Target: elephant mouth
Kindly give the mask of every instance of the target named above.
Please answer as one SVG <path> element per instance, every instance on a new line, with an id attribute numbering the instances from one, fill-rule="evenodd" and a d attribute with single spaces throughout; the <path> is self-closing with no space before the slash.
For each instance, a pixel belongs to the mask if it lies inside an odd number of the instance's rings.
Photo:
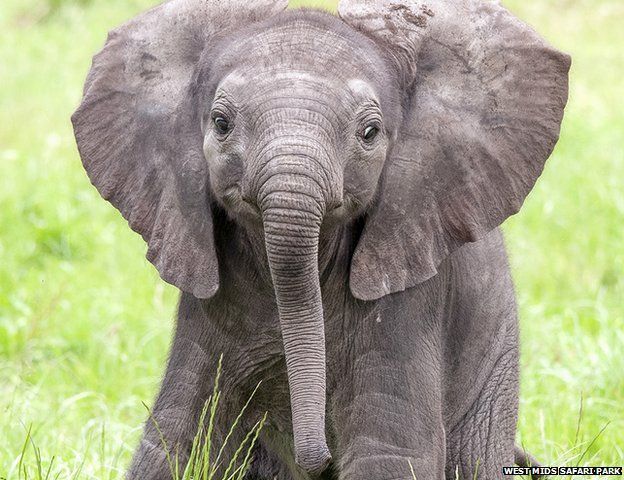
<path id="1" fill-rule="evenodd" d="M 262 216 L 262 213 L 260 209 L 257 205 L 257 204 L 250 200 L 250 199 L 243 197 L 241 197 L 243 203 L 243 207 L 246 213 L 252 215 L 256 218 L 260 220 L 261 220 Z"/>
<path id="2" fill-rule="evenodd" d="M 238 216 L 252 222 L 257 225 L 261 225 L 262 221 L 262 213 L 258 205 L 249 197 L 244 195 L 241 187 L 239 184 L 235 184 L 226 188 L 221 198 L 221 200 L 228 211 L 234 213 Z"/>
<path id="3" fill-rule="evenodd" d="M 262 225 L 262 211 L 255 200 L 249 196 L 245 195 L 240 185 L 236 184 L 226 188 L 221 198 L 224 205 L 229 212 L 234 212 L 238 216 L 247 220 L 257 226 Z M 345 196 L 345 201 L 340 200 L 326 205 L 326 212 L 323 218 L 323 230 L 329 227 L 341 224 L 347 217 L 351 216 L 356 207 L 355 206 L 356 202 L 353 201 L 350 196 Z"/>

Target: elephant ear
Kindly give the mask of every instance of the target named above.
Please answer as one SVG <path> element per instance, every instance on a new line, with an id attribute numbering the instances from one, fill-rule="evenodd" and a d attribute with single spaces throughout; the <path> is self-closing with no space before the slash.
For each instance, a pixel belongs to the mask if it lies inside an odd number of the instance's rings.
<path id="1" fill-rule="evenodd" d="M 203 156 L 201 128 L 191 93 L 192 77 L 203 50 L 220 35 L 275 14 L 287 7 L 287 0 L 244 0 L 225 2 L 217 0 L 171 0 L 142 14 L 110 33 L 103 50 L 95 56 L 85 84 L 82 103 L 72 117 L 77 144 L 83 164 L 92 182 L 102 196 L 120 210 L 132 229 L 140 234 L 148 245 L 147 257 L 155 266 L 164 280 L 200 298 L 208 298 L 218 290 L 218 269 L 213 237 L 206 161 Z"/>
<path id="2" fill-rule="evenodd" d="M 407 1 L 342 0 L 338 12 L 343 19 L 375 40 L 397 66 L 405 93 L 403 122 L 388 157 L 377 203 L 371 208 L 353 258 L 350 276 L 351 291 L 359 299 L 370 300 L 411 287 L 432 277 L 445 257 L 465 243 L 476 241 L 518 211 L 542 170 L 557 141 L 568 89 L 569 57 L 553 49 L 532 30 L 498 4 L 480 0 L 438 0 L 429 6 Z M 416 64 L 401 65 L 401 60 L 415 58 Z"/>

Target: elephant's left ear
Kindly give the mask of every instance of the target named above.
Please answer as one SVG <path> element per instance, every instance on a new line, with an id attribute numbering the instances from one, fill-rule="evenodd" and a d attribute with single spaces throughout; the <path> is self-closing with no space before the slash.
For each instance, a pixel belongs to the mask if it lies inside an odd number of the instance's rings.
<path id="1" fill-rule="evenodd" d="M 369 214 L 352 262 L 350 282 L 352 292 L 359 299 L 370 300 L 411 287 L 435 275 L 445 257 L 465 243 L 476 241 L 518 211 L 540 174 L 557 141 L 568 92 L 569 57 L 553 49 L 532 30 L 496 3 L 480 0 L 437 0 L 429 6 L 406 0 L 342 0 L 338 11 L 344 20 L 374 39 L 395 63 L 406 93 L 403 124 L 387 161 L 378 201 Z"/>

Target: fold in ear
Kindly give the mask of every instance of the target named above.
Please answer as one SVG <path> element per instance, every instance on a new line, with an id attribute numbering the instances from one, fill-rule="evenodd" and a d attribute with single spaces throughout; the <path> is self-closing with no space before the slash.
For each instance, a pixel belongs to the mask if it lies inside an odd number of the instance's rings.
<path id="1" fill-rule="evenodd" d="M 391 51 L 398 44 L 402 50 L 406 44 L 403 31 L 387 21 L 385 29 L 379 27 L 377 17 L 384 18 L 393 12 L 421 12 L 426 18 L 427 27 L 420 43 L 417 63 L 406 67 L 409 72 L 416 72 L 409 86 L 402 128 L 387 160 L 378 201 L 369 214 L 352 261 L 350 284 L 354 297 L 370 300 L 411 287 L 435 275 L 439 264 L 452 252 L 467 242 L 476 241 L 518 211 L 538 177 L 557 140 L 568 90 L 569 57 L 553 49 L 532 30 L 498 4 L 479 0 L 439 0 L 426 7 L 409 2 L 343 0 L 339 8 L 340 16 L 348 22 L 357 3 L 379 5 L 375 15 L 368 14 L 371 24 L 361 21 L 353 24 Z"/>
<path id="2" fill-rule="evenodd" d="M 85 168 L 92 182 L 104 198 L 118 208 L 133 230 L 139 233 L 148 244 L 147 259 L 155 265 L 164 280 L 200 298 L 208 298 L 218 290 L 218 268 L 214 245 L 208 186 L 208 172 L 202 149 L 201 127 L 190 93 L 190 82 L 203 49 L 219 34 L 271 16 L 286 8 L 287 0 L 261 0 L 222 2 L 215 0 L 171 0 L 140 15 L 111 33 L 102 51 L 96 55 L 86 81 L 82 103 L 72 117 L 78 148 Z"/>

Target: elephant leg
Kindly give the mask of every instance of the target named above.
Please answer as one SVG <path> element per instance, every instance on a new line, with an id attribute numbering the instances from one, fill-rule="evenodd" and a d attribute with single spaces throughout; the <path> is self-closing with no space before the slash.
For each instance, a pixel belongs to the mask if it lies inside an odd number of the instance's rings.
<path id="1" fill-rule="evenodd" d="M 446 473 L 447 479 L 455 480 L 456 478 L 469 480 L 478 479 L 488 480 L 501 477 L 501 467 L 514 465 L 514 446 L 518 406 L 518 350 L 517 345 L 509 347 L 499 358 L 481 393 L 464 417 L 452 428 L 447 437 L 447 460 Z"/>
<path id="2" fill-rule="evenodd" d="M 417 479 L 440 480 L 444 479 L 445 447 L 444 431 L 440 413 L 440 405 L 433 395 L 427 399 L 428 393 L 433 391 L 431 386 L 422 384 L 412 389 L 397 386 L 365 390 L 333 402 L 334 419 L 336 423 L 337 451 L 339 458 L 335 459 L 338 469 L 337 480 L 359 480 L 364 478 L 372 480 L 412 480 L 412 468 Z M 362 369 L 370 383 L 383 383 L 397 377 L 400 365 L 396 364 L 379 369 L 368 368 L 362 365 Z"/>
<path id="3" fill-rule="evenodd" d="M 417 479 L 440 480 L 444 479 L 445 451 L 445 439 L 441 408 L 441 378 L 439 334 L 435 320 L 424 315 L 416 321 L 400 312 L 417 310 L 403 305 L 396 305 L 397 313 L 390 309 L 353 312 L 353 323 L 347 325 L 352 339 L 347 347 L 342 348 L 344 361 L 341 369 L 338 364 L 328 371 L 341 371 L 332 386 L 330 416 L 335 438 L 334 461 L 338 480 L 411 480 L 413 469 Z M 340 359 L 340 353 L 337 349 L 333 354 Z"/>
<path id="4" fill-rule="evenodd" d="M 189 335 L 193 328 L 197 331 L 197 322 L 206 321 L 198 304 L 184 301 L 184 296 L 180 302 L 178 321 L 166 371 L 157 398 L 144 428 L 143 436 L 136 451 L 126 478 L 130 480 L 168 480 L 172 478 L 172 466 L 177 460 L 179 468 L 183 470 L 187 462 L 193 439 L 198 429 L 198 424 L 202 409 L 212 387 L 218 360 L 207 353 L 205 339 L 200 335 Z"/>

